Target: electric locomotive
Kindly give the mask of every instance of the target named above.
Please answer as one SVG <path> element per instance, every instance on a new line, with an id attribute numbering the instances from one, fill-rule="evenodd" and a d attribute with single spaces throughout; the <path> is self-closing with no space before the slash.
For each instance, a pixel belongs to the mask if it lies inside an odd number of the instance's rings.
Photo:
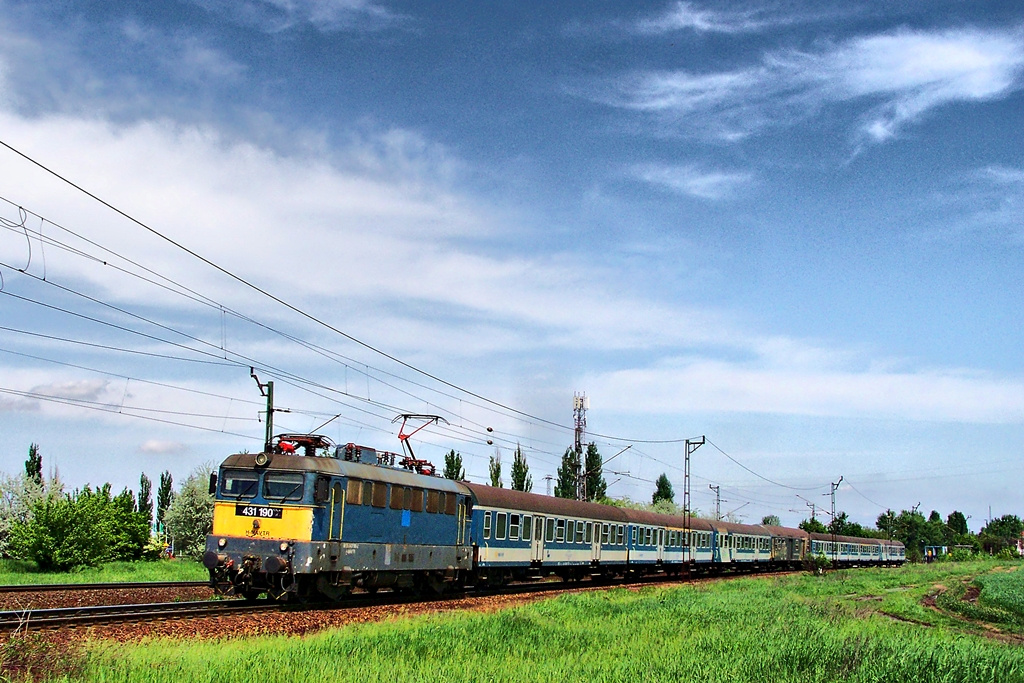
<path id="1" fill-rule="evenodd" d="M 276 600 L 304 600 L 318 595 L 336 599 L 356 586 L 372 591 L 384 586 L 398 589 L 425 588 L 440 592 L 453 583 L 461 583 L 472 566 L 472 552 L 468 537 L 471 496 L 460 483 L 430 475 L 433 469 L 421 461 L 352 444 L 335 446 L 319 435 L 279 435 L 269 452 L 230 455 L 211 479 L 211 492 L 215 492 L 214 519 L 203 560 L 211 575 L 211 583 L 219 593 L 254 598 L 264 592 Z"/>

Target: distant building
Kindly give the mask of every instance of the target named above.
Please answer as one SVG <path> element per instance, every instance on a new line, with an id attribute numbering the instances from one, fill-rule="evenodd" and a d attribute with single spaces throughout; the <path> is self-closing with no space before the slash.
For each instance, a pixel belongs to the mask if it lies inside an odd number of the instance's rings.
<path id="1" fill-rule="evenodd" d="M 1020 537 L 1017 541 L 1017 549 L 1018 555 L 1024 556 L 1024 532 L 1022 532 Z"/>

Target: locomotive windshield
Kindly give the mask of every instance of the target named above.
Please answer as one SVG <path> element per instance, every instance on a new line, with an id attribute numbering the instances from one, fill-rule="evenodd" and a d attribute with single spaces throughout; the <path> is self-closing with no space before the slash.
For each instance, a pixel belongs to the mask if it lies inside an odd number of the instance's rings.
<path id="1" fill-rule="evenodd" d="M 293 501 L 302 499 L 304 491 L 304 475 L 300 473 L 267 472 L 264 477 L 264 497 L 268 500 L 288 500 Z"/>
<path id="2" fill-rule="evenodd" d="M 223 473 L 220 490 L 221 495 L 226 498 L 249 499 L 254 498 L 258 491 L 259 474 L 250 470 L 229 470 L 225 469 Z"/>

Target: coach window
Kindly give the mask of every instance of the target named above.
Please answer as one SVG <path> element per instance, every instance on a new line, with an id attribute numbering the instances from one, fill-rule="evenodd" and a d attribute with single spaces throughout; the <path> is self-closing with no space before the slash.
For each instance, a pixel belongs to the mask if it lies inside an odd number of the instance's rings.
<path id="1" fill-rule="evenodd" d="M 580 544 L 584 543 L 585 529 L 585 523 L 581 520 L 577 520 L 576 525 L 576 535 L 575 542 Z"/>
<path id="2" fill-rule="evenodd" d="M 605 523 L 600 525 L 600 536 L 602 544 L 609 544 L 609 525 Z"/>
<path id="3" fill-rule="evenodd" d="M 632 527 L 632 533 L 631 531 L 632 540 L 632 544 L 636 545 L 637 541 L 637 529 L 636 527 Z"/>
<path id="4" fill-rule="evenodd" d="M 565 541 L 565 535 L 566 519 L 558 519 L 556 525 L 556 533 L 555 542 L 561 543 Z"/>
<path id="5" fill-rule="evenodd" d="M 496 525 L 496 532 L 495 537 L 497 540 L 501 540 L 505 539 L 507 530 L 507 513 L 503 512 L 497 513 Z"/>
<path id="6" fill-rule="evenodd" d="M 361 480 L 349 479 L 347 483 L 346 500 L 349 505 L 362 505 L 362 486 L 363 482 Z"/>
<path id="7" fill-rule="evenodd" d="M 594 539 L 594 523 L 590 521 L 586 522 L 584 543 L 588 544 L 592 544 Z"/>
<path id="8" fill-rule="evenodd" d="M 625 545 L 625 529 L 624 525 L 618 525 L 618 545 Z"/>
<path id="9" fill-rule="evenodd" d="M 426 511 L 430 513 L 438 513 L 438 492 L 435 490 L 427 490 Z"/>
<path id="10" fill-rule="evenodd" d="M 531 540 L 532 532 L 532 524 L 533 520 L 531 515 L 523 515 L 522 522 L 521 538 L 524 540 L 529 541 Z"/>
<path id="11" fill-rule="evenodd" d="M 510 514 L 509 519 L 509 540 L 519 540 L 520 536 L 520 514 Z"/>
<path id="12" fill-rule="evenodd" d="M 405 487 L 394 485 L 392 485 L 391 490 L 390 508 L 394 510 L 399 510 L 403 509 L 405 498 Z"/>
<path id="13" fill-rule="evenodd" d="M 545 532 L 546 542 L 553 542 L 555 537 L 555 519 L 549 517 L 546 521 L 546 528 Z"/>
<path id="14" fill-rule="evenodd" d="M 264 477 L 264 497 L 269 500 L 295 501 L 302 500 L 305 476 L 301 473 L 267 473 Z"/>
<path id="15" fill-rule="evenodd" d="M 485 540 L 490 538 L 491 532 L 491 511 L 484 511 L 483 532 L 483 537 Z"/>

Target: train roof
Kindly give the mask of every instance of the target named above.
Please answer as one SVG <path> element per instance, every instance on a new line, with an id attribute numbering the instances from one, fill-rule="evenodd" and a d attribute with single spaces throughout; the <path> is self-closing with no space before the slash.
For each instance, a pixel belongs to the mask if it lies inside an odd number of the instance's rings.
<path id="1" fill-rule="evenodd" d="M 618 522 L 629 522 L 623 509 L 601 504 L 523 492 L 480 484 L 462 482 L 474 494 L 475 504 L 516 509 L 553 515 L 579 517 Z"/>
<path id="2" fill-rule="evenodd" d="M 834 535 L 827 533 L 822 533 L 814 532 L 809 534 L 813 540 L 820 541 L 834 541 L 845 543 L 877 543 L 881 545 L 897 547 L 902 547 L 905 545 L 900 541 L 876 538 L 855 537 L 842 535 Z"/>
<path id="3" fill-rule="evenodd" d="M 781 537 L 797 538 L 805 540 L 809 540 L 809 533 L 801 529 L 770 525 L 759 525 L 763 528 L 767 530 L 772 536 Z"/>
<path id="4" fill-rule="evenodd" d="M 321 473 L 373 481 L 381 481 L 394 484 L 465 494 L 469 493 L 463 484 L 446 478 L 421 474 L 408 470 L 377 465 L 366 464 L 335 458 L 276 453 L 272 455 L 268 464 L 261 468 L 257 468 L 255 461 L 255 454 L 237 454 L 230 456 L 222 463 L 222 467 L 245 469 L 264 469 L 275 471 L 296 471 Z"/>

